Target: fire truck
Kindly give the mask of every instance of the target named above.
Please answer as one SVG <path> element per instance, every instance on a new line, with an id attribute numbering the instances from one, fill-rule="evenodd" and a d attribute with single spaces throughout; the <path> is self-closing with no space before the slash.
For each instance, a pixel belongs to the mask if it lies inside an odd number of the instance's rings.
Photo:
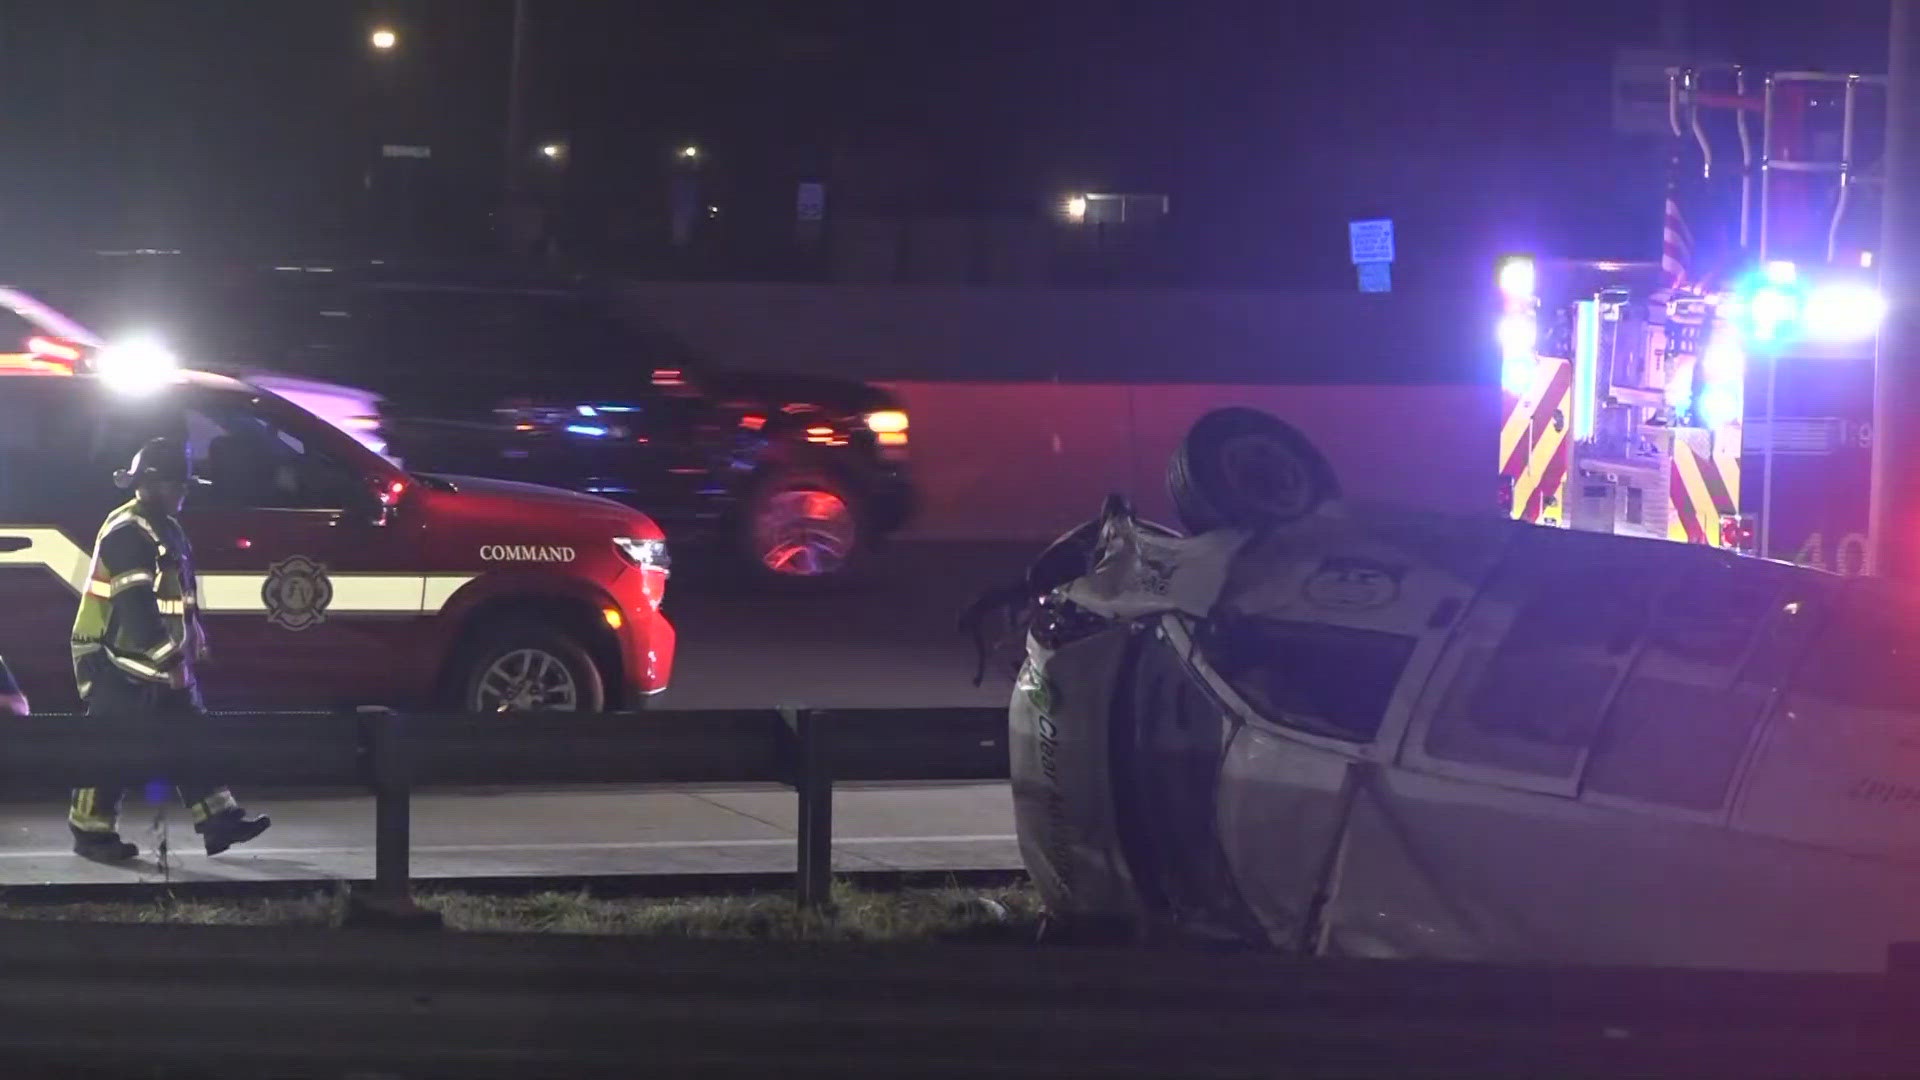
<path id="1" fill-rule="evenodd" d="M 1705 262 L 1670 189 L 1660 261 L 1642 262 L 1558 259 L 1520 253 L 1503 259 L 1497 273 L 1503 424 L 1500 440 L 1501 495 L 1512 518 L 1537 524 L 1704 544 L 1851 574 L 1866 573 L 1873 365 L 1885 305 L 1874 272 L 1885 125 L 1885 79 L 1877 76 L 1790 71 L 1760 75 L 1730 66 L 1670 69 L 1668 114 L 1678 162 L 1688 175 L 1696 220 L 1718 224 L 1719 259 Z"/>

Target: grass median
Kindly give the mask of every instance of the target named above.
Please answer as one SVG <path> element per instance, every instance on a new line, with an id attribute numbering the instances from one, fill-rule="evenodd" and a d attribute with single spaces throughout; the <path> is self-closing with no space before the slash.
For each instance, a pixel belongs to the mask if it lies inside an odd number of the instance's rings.
<path id="1" fill-rule="evenodd" d="M 422 888 L 415 897 L 421 906 L 441 913 L 449 930 L 477 932 L 530 932 L 631 936 L 664 939 L 884 942 L 979 940 L 1034 940 L 1041 916 L 1038 897 L 1029 886 L 868 889 L 843 881 L 835 883 L 831 908 L 821 912 L 800 910 L 789 895 L 771 893 L 673 898 L 602 897 L 585 890 L 502 895 Z M 164 896 L 142 901 L 19 902 L 0 895 L 0 919 L 15 919 L 193 925 L 340 925 L 348 906 L 344 889 L 295 898 L 195 899 Z"/>

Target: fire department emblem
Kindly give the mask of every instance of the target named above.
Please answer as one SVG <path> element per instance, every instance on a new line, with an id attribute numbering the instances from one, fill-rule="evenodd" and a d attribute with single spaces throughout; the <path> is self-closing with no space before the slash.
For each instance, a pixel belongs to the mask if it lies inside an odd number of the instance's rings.
<path id="1" fill-rule="evenodd" d="M 332 599 L 332 588 L 324 566 L 304 556 L 294 556 L 271 565 L 261 593 L 271 624 L 293 631 L 302 631 L 324 622 L 326 610 Z"/>
<path id="2" fill-rule="evenodd" d="M 1328 558 L 1303 586 L 1303 594 L 1310 603 L 1325 609 L 1365 610 L 1387 606 L 1398 599 L 1403 569 L 1365 559 L 1351 558 Z"/>

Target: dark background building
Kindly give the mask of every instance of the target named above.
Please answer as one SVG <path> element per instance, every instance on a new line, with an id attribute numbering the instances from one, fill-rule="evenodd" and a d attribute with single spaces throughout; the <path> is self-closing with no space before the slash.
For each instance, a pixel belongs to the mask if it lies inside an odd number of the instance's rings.
<path id="1" fill-rule="evenodd" d="M 1613 130 L 1615 50 L 1673 40 L 1755 65 L 1884 69 L 1886 0 L 1786 4 L 1770 0 L 1624 0 L 1620 3 L 1202 0 L 1193 3 L 987 0 L 947 6 L 862 0 L 525 0 L 522 142 L 511 155 L 525 189 L 524 246 L 553 258 L 651 276 L 917 281 L 1128 282 L 1292 286 L 1347 285 L 1346 221 L 1391 216 L 1400 227 L 1396 283 L 1444 282 L 1512 246 L 1646 257 L 1657 242 L 1666 140 Z M 513 26 L 512 0 L 4 0 L 0 15 L 0 242 L 11 259 L 38 250 L 310 245 L 471 252 L 500 244 Z M 1167 214 L 1112 227 L 1066 220 L 1067 199 L 1084 192 L 1163 196 Z M 820 221 L 801 220 L 802 183 L 825 198 Z M 396 33 L 391 51 L 370 46 L 378 26 Z"/>

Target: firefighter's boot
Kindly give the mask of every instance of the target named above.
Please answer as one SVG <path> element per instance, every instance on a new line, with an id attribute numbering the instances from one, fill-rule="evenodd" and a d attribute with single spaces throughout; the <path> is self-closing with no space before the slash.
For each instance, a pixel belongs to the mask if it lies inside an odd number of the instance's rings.
<path id="1" fill-rule="evenodd" d="M 139 851 L 136 845 L 122 839 L 116 831 L 94 831 L 72 828 L 74 853 L 84 858 L 102 863 L 124 863 L 137 858 Z"/>
<path id="2" fill-rule="evenodd" d="M 248 817 L 240 807 L 234 807 L 209 817 L 194 826 L 196 832 L 202 835 L 206 852 L 209 856 L 220 854 L 234 845 L 244 843 L 256 838 L 271 826 L 271 818 L 265 815 Z"/>

